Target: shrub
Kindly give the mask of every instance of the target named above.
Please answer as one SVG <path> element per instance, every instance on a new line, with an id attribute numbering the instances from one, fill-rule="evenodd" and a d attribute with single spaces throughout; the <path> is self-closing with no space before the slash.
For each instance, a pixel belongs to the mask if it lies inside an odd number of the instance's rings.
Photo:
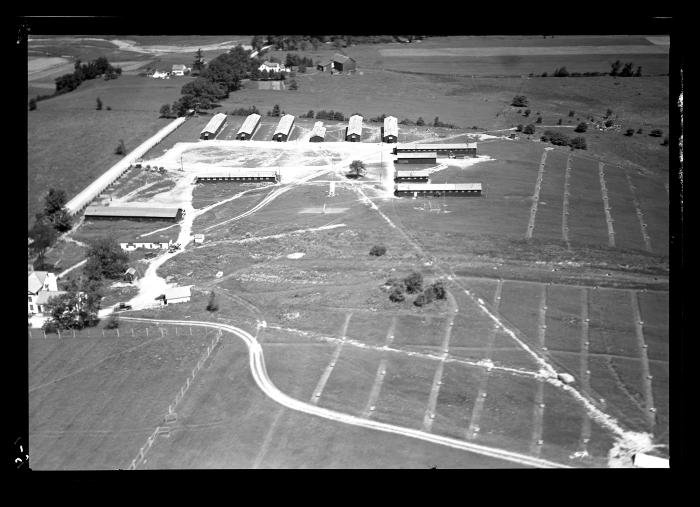
<path id="1" fill-rule="evenodd" d="M 542 117 L 540 116 L 538 116 L 535 123 L 540 124 L 542 123 Z"/>
<path id="2" fill-rule="evenodd" d="M 653 137 L 660 137 L 663 135 L 663 131 L 660 129 L 653 129 L 650 133 L 649 135 Z"/>
<path id="3" fill-rule="evenodd" d="M 36 110 L 37 108 L 37 100 L 34 98 L 33 98 L 29 100 L 29 110 Z"/>
<path id="4" fill-rule="evenodd" d="M 569 76 L 569 72 L 567 70 L 565 66 L 562 67 L 555 70 L 554 75 L 556 77 L 565 77 Z"/>
<path id="5" fill-rule="evenodd" d="M 446 290 L 442 281 L 438 280 L 431 285 L 432 291 L 434 292 L 435 296 L 436 299 L 441 300 L 446 298 Z"/>
<path id="6" fill-rule="evenodd" d="M 117 329 L 119 326 L 119 319 L 117 315 L 113 314 L 111 314 L 108 319 L 105 325 L 105 329 Z"/>
<path id="7" fill-rule="evenodd" d="M 215 292 L 211 290 L 210 294 L 207 306 L 206 305 L 206 310 L 210 312 L 218 311 L 219 307 Z"/>
<path id="8" fill-rule="evenodd" d="M 422 291 L 423 278 L 422 274 L 418 272 L 412 272 L 411 274 L 404 278 L 403 282 L 405 283 L 406 291 L 410 294 L 416 293 Z"/>
<path id="9" fill-rule="evenodd" d="M 107 106 L 106 109 L 106 110 L 110 111 L 112 110 L 111 106 Z"/>
<path id="10" fill-rule="evenodd" d="M 587 124 L 584 122 L 582 122 L 577 125 L 577 127 L 573 130 L 578 133 L 582 133 L 587 131 Z"/>
<path id="11" fill-rule="evenodd" d="M 385 254 L 386 252 L 386 247 L 382 245 L 374 245 L 370 250 L 369 255 L 374 256 L 381 256 Z"/>
<path id="12" fill-rule="evenodd" d="M 547 72 L 543 72 L 541 75 L 541 77 L 548 77 L 548 73 Z"/>
<path id="13" fill-rule="evenodd" d="M 115 154 L 120 155 L 126 155 L 126 149 L 123 140 L 120 140 L 120 142 L 116 149 L 115 150 Z"/>
<path id="14" fill-rule="evenodd" d="M 523 128 L 523 133 L 526 134 L 530 135 L 535 133 L 535 127 L 533 124 L 529 124 Z"/>
<path id="15" fill-rule="evenodd" d="M 424 126 L 425 124 L 424 119 L 423 121 L 422 117 L 419 117 L 416 121 L 416 126 Z"/>
<path id="16" fill-rule="evenodd" d="M 427 290 L 418 295 L 418 296 L 413 303 L 414 305 L 420 307 L 428 304 L 434 300 L 434 296 L 431 290 Z"/>
<path id="17" fill-rule="evenodd" d="M 549 142 L 555 145 L 564 146 L 568 146 L 570 142 L 569 137 L 562 133 L 549 130 L 546 130 L 541 137 L 542 142 Z"/>
<path id="18" fill-rule="evenodd" d="M 557 124 L 558 125 L 562 125 L 563 120 L 560 118 L 559 117 Z"/>
<path id="19" fill-rule="evenodd" d="M 522 95 L 516 95 L 513 99 L 511 105 L 517 107 L 524 107 L 528 106 L 528 100 L 526 96 Z"/>
<path id="20" fill-rule="evenodd" d="M 568 114 L 569 117 L 573 117 L 575 115 L 575 111 L 574 110 L 570 110 Z"/>
<path id="21" fill-rule="evenodd" d="M 585 138 L 581 137 L 576 137 L 572 139 L 571 138 L 570 145 L 572 149 L 587 149 L 587 146 Z"/>
<path id="22" fill-rule="evenodd" d="M 413 120 L 407 119 L 403 119 L 397 123 L 404 125 L 415 125 L 415 123 Z"/>
<path id="23" fill-rule="evenodd" d="M 613 124 L 614 123 L 612 119 L 609 119 L 604 122 L 605 127 L 611 127 Z"/>
<path id="24" fill-rule="evenodd" d="M 606 110 L 606 114 L 605 118 L 606 118 L 610 117 L 613 113 L 613 110 L 609 108 Z"/>
<path id="25" fill-rule="evenodd" d="M 630 129 L 627 129 L 624 135 L 629 137 L 634 135 L 634 131 L 635 132 L 633 128 L 628 128 Z"/>
<path id="26" fill-rule="evenodd" d="M 637 131 L 637 134 L 641 134 L 643 133 L 643 129 L 641 128 L 640 127 Z"/>
<path id="27" fill-rule="evenodd" d="M 57 333 L 58 327 L 56 323 L 52 320 L 47 320 L 42 326 L 43 331 L 46 333 Z"/>
<path id="28" fill-rule="evenodd" d="M 663 146 L 667 146 L 669 145 L 669 141 L 668 137 L 665 137 L 662 143 L 660 144 Z"/>
<path id="29" fill-rule="evenodd" d="M 405 297 L 402 291 L 399 287 L 393 287 L 390 292 L 389 297 L 390 301 L 395 302 L 401 302 L 405 300 Z"/>
<path id="30" fill-rule="evenodd" d="M 531 110 L 530 109 L 526 109 L 523 114 L 525 117 L 529 117 L 529 116 L 531 112 Z"/>
<path id="31" fill-rule="evenodd" d="M 518 132 L 522 132 L 523 130 L 523 126 L 522 124 L 518 124 L 516 128 L 517 133 Z"/>

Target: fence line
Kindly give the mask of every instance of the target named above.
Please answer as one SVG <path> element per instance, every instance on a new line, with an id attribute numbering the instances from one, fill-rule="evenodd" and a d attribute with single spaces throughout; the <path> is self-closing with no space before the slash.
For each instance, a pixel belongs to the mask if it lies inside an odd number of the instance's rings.
<path id="1" fill-rule="evenodd" d="M 54 333 L 47 333 L 43 328 L 28 328 L 28 339 L 48 339 L 53 338 L 68 339 L 77 338 L 75 339 L 88 338 L 121 338 L 121 333 L 119 329 L 94 328 L 73 329 L 60 331 L 59 329 Z M 149 327 L 145 327 L 137 333 L 131 327 L 130 335 L 137 338 L 145 331 L 145 338 L 150 337 Z M 167 328 L 157 327 L 161 332 L 162 337 L 168 336 Z M 189 328 L 189 336 L 193 336 L 191 325 Z M 186 332 L 177 336 L 187 336 Z M 125 336 L 129 335 L 128 331 Z M 209 332 L 204 335 L 206 337 Z"/>

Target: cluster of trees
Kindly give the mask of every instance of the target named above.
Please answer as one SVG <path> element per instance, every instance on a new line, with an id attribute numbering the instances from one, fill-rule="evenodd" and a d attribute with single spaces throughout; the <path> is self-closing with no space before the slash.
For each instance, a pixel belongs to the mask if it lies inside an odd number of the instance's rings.
<path id="1" fill-rule="evenodd" d="M 341 121 L 345 121 L 346 118 L 343 113 L 331 110 L 329 111 L 322 110 L 316 112 L 315 117 L 317 119 L 332 120 Z"/>
<path id="2" fill-rule="evenodd" d="M 86 263 L 79 279 L 72 278 L 67 289 L 67 293 L 50 299 L 47 305 L 47 312 L 50 316 L 44 326 L 45 331 L 52 332 L 58 329 L 79 329 L 96 325 L 100 321 L 97 317 L 103 295 L 104 280 L 120 280 L 128 266 L 128 254 L 122 250 L 114 238 L 107 237 L 96 240 L 89 245 Z M 118 327 L 118 322 L 111 321 L 107 324 L 113 327 Z"/>
<path id="3" fill-rule="evenodd" d="M 560 146 L 568 146 L 574 149 L 587 149 L 586 139 L 582 137 L 577 137 L 571 138 L 563 133 L 549 130 L 546 130 L 541 137 L 541 141 Z"/>
<path id="4" fill-rule="evenodd" d="M 281 71 L 280 72 L 274 71 L 269 71 L 265 69 L 260 72 L 259 67 L 254 67 L 256 68 L 251 69 L 250 75 L 250 79 L 255 81 L 262 80 L 264 81 L 269 80 L 273 80 L 282 81 L 286 79 L 286 73 Z"/>
<path id="5" fill-rule="evenodd" d="M 521 132 L 528 135 L 531 135 L 535 133 L 536 128 L 534 124 L 529 124 L 525 126 L 521 125 L 523 124 L 518 124 L 516 128 L 516 132 Z"/>
<path id="6" fill-rule="evenodd" d="M 416 306 L 423 306 L 437 300 L 446 299 L 446 291 L 442 281 L 438 280 L 432 284 L 423 289 L 423 277 L 421 273 L 417 272 L 412 272 L 403 279 L 391 278 L 384 285 L 389 288 L 389 299 L 393 302 L 403 302 L 406 298 L 405 294 L 418 294 L 412 303 Z"/>
<path id="7" fill-rule="evenodd" d="M 555 69 L 554 73 L 551 74 L 552 77 L 592 77 L 609 75 L 615 77 L 615 76 L 626 77 L 642 77 L 642 67 L 638 65 L 635 71 L 633 62 L 629 62 L 623 65 L 619 60 L 617 60 L 611 64 L 611 70 L 609 73 L 603 72 L 569 72 L 565 66 Z M 544 77 L 549 77 L 550 73 L 544 72 L 539 76 Z M 534 77 L 534 73 L 530 73 L 528 77 Z"/>
<path id="8" fill-rule="evenodd" d="M 375 245 L 370 249 L 369 254 L 371 256 L 380 256 L 385 255 L 386 251 L 387 250 L 385 246 L 381 245 Z"/>
<path id="9" fill-rule="evenodd" d="M 294 66 L 299 67 L 313 67 L 314 65 L 313 59 L 308 57 L 303 57 L 296 54 L 287 53 L 285 61 L 285 67 L 292 67 Z"/>
<path id="10" fill-rule="evenodd" d="M 633 62 L 629 62 L 623 65 L 620 60 L 617 60 L 611 64 L 610 76 L 631 77 L 640 77 L 642 74 L 642 67 L 638 65 L 636 71 L 632 70 L 634 66 Z"/>
<path id="11" fill-rule="evenodd" d="M 271 111 L 267 111 L 267 116 L 275 117 L 279 117 L 287 113 L 279 108 L 281 107 L 277 104 L 276 103 Z"/>
<path id="12" fill-rule="evenodd" d="M 40 268 L 44 266 L 44 257 L 47 251 L 55 242 L 59 234 L 68 231 L 72 226 L 72 220 L 65 206 L 67 199 L 65 191 L 51 188 L 44 199 L 44 206 L 42 210 L 35 215 L 35 221 L 28 235 L 33 241 L 29 248 L 33 255 L 37 257 L 35 265 Z"/>
<path id="13" fill-rule="evenodd" d="M 55 79 L 55 85 L 56 87 L 55 94 L 60 94 L 72 91 L 80 85 L 83 81 L 95 78 L 104 75 L 104 80 L 115 79 L 122 73 L 121 68 L 112 66 L 105 57 L 98 57 L 97 59 L 83 64 L 79 59 L 74 66 L 74 72 L 70 74 L 66 74 Z"/>
<path id="14" fill-rule="evenodd" d="M 344 47 L 354 44 L 371 44 L 386 43 L 421 40 L 428 36 L 422 35 L 308 35 L 256 35 L 252 37 L 251 45 L 254 49 L 259 50 L 263 47 L 268 45 L 272 45 L 274 49 L 279 50 L 291 51 L 300 50 L 304 51 L 310 46 L 316 51 L 321 44 L 328 42 L 337 48 Z"/>
<path id="15" fill-rule="evenodd" d="M 241 116 L 247 116 L 251 114 L 260 114 L 260 111 L 255 106 L 251 106 L 248 108 L 238 108 L 230 111 L 226 114 L 232 115 Z"/>
<path id="16" fill-rule="evenodd" d="M 441 122 L 437 116 L 432 123 L 426 123 L 422 117 L 420 117 L 415 121 L 408 119 L 401 119 L 398 123 L 402 125 L 415 126 L 423 126 L 430 125 L 434 127 L 438 127 L 454 129 L 459 127 L 453 124 Z M 375 121 L 373 119 L 369 121 Z"/>
<path id="17" fill-rule="evenodd" d="M 526 107 L 530 104 L 526 96 L 522 95 L 516 95 L 513 99 L 511 105 L 517 107 Z"/>

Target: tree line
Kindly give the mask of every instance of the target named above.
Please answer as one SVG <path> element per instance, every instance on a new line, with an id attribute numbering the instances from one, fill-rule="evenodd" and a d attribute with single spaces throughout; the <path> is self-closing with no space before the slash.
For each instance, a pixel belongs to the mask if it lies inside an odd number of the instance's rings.
<path id="1" fill-rule="evenodd" d="M 427 35 L 309 35 L 254 35 L 251 40 L 251 46 L 256 50 L 260 50 L 262 47 L 270 45 L 276 50 L 280 50 L 291 51 L 300 50 L 304 51 L 310 47 L 316 50 L 323 44 L 329 43 L 336 48 L 346 47 L 355 44 L 371 44 L 388 43 L 419 40 L 426 39 Z"/>

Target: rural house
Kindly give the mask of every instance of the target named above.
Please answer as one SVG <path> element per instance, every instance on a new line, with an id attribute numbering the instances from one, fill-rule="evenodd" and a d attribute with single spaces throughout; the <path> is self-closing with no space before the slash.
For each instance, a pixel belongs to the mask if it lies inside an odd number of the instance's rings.
<path id="1" fill-rule="evenodd" d="M 323 72 L 330 71 L 332 68 L 332 62 L 329 60 L 328 60 L 317 63 L 316 67 L 319 71 Z"/>
<path id="2" fill-rule="evenodd" d="M 345 140 L 352 142 L 358 142 L 361 140 L 362 132 L 362 123 L 363 119 L 362 116 L 356 115 L 350 116 L 348 128 L 346 128 L 346 133 Z"/>
<path id="3" fill-rule="evenodd" d="M 166 71 L 160 71 L 156 70 L 152 75 L 152 77 L 158 79 L 158 78 L 163 79 L 169 79 L 170 75 L 170 73 Z"/>
<path id="4" fill-rule="evenodd" d="M 259 114 L 252 113 L 254 114 L 249 115 L 239 129 L 235 139 L 239 140 L 249 140 L 253 135 L 260 121 L 261 117 Z"/>
<path id="5" fill-rule="evenodd" d="M 321 121 L 315 123 L 309 139 L 310 142 L 323 142 L 325 138 L 326 129 L 323 125 L 323 122 L 319 122 Z"/>
<path id="6" fill-rule="evenodd" d="M 182 64 L 175 64 L 172 66 L 171 75 L 174 76 L 183 76 L 190 73 L 191 69 Z"/>
<path id="7" fill-rule="evenodd" d="M 280 120 L 273 135 L 272 140 L 280 142 L 287 141 L 293 127 L 295 119 L 294 115 L 285 114 Z"/>
<path id="8" fill-rule="evenodd" d="M 382 129 L 382 141 L 386 143 L 397 143 L 398 137 L 398 128 L 397 117 L 389 116 L 384 119 L 384 123 Z"/>
<path id="9" fill-rule="evenodd" d="M 64 293 L 63 291 L 58 291 L 57 284 L 57 276 L 53 273 L 42 271 L 32 271 L 28 276 L 28 314 L 33 315 L 43 313 L 43 305 L 45 305 L 49 298 Z"/>
<path id="10" fill-rule="evenodd" d="M 343 72 L 348 72 L 356 70 L 356 62 L 354 59 L 347 56 L 336 53 L 331 59 L 332 63 L 332 70 L 342 73 Z"/>
<path id="11" fill-rule="evenodd" d="M 261 73 L 263 71 L 274 72 L 289 72 L 283 64 L 276 62 L 265 61 L 260 65 L 258 69 Z"/>
<path id="12" fill-rule="evenodd" d="M 217 134 L 221 131 L 227 117 L 225 113 L 218 113 L 213 116 L 201 132 L 200 135 L 200 139 L 207 140 L 215 138 Z"/>

